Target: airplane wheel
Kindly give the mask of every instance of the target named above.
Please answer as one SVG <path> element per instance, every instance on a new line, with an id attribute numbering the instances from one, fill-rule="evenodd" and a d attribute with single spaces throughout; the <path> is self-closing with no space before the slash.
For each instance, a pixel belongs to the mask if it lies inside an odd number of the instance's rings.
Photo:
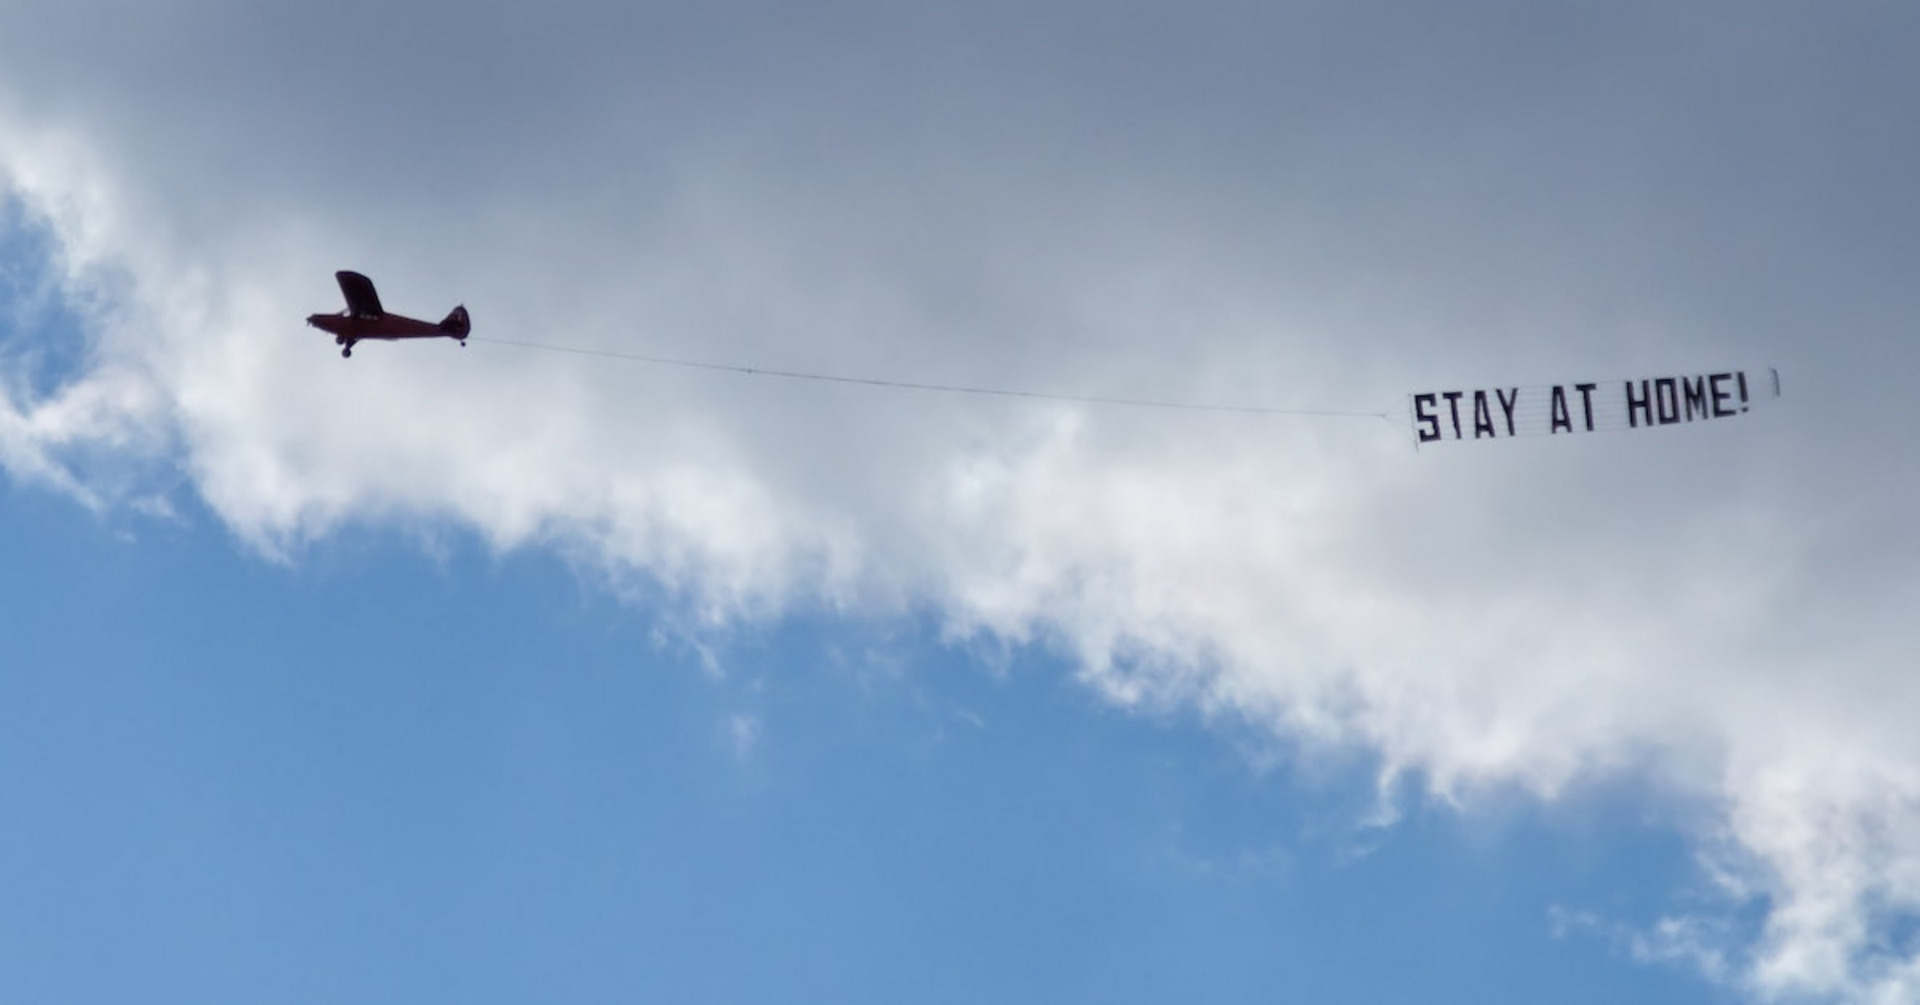
<path id="1" fill-rule="evenodd" d="M 347 348 L 343 348 L 342 353 L 343 358 L 351 358 L 351 348 L 349 347 Z"/>

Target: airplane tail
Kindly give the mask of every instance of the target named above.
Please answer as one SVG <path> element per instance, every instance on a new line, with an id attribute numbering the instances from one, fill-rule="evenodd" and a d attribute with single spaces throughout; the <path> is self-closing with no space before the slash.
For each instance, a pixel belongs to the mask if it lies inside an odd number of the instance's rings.
<path id="1" fill-rule="evenodd" d="M 470 331 L 470 320 L 469 315 L 465 307 L 461 305 L 454 308 L 438 327 L 447 334 L 462 338 L 468 335 Z"/>

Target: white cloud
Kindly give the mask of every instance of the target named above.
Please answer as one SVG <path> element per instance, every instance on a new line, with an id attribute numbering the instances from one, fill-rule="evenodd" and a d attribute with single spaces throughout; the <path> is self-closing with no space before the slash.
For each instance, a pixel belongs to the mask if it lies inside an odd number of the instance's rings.
<path id="1" fill-rule="evenodd" d="M 1002 25 L 991 10 L 780 22 L 774 10 L 630 24 L 624 8 L 566 5 L 538 24 L 393 14 L 365 52 L 274 7 L 248 20 L 212 4 L 171 13 L 162 39 L 60 6 L 0 15 L 0 176 L 59 238 L 63 278 L 88 300 L 89 367 L 44 396 L 10 382 L 0 400 L 0 463 L 97 506 L 155 491 L 124 473 L 171 465 L 253 547 L 286 556 L 352 522 L 453 522 L 501 548 L 554 547 L 621 583 L 662 582 L 698 617 L 723 625 L 821 601 L 859 617 L 933 610 L 953 634 L 1040 641 L 1071 652 L 1089 684 L 1119 702 L 1194 705 L 1306 743 L 1378 751 L 1388 770 L 1470 808 L 1477 793 L 1514 785 L 1546 799 L 1583 780 L 1628 770 L 1700 806 L 1699 854 L 1730 905 L 1766 904 L 1758 941 L 1710 955 L 1690 939 L 1715 928 L 1706 914 L 1646 934 L 1644 957 L 1693 959 L 1757 994 L 1896 999 L 1915 990 L 1916 949 L 1894 937 L 1920 908 L 1920 756 L 1910 726 L 1920 539 L 1909 513 L 1919 463 L 1905 427 L 1920 350 L 1906 334 L 1911 280 L 1893 254 L 1917 222 L 1899 200 L 1918 157 L 1884 132 L 1914 80 L 1899 32 L 1835 17 L 1781 32 L 1626 9 L 1348 21 L 1329 10 L 1244 26 L 1214 7 L 1126 9 Z M 1375 420 L 1235 417 L 989 401 L 745 379 L 487 345 L 370 346 L 347 363 L 298 319 L 337 303 L 331 270 L 369 271 L 391 308 L 425 316 L 464 299 L 482 336 L 860 375 L 1125 396 L 1376 409 L 1414 387 L 1661 373 L 1760 359 L 1780 365 L 1789 393 L 1776 409 L 1705 428 L 1413 451 L 1408 433 Z M 743 757 L 760 733 L 750 717 L 727 727 Z M 85 40 L 86 72 L 58 59 Z"/>
<path id="2" fill-rule="evenodd" d="M 749 714 L 736 714 L 728 717 L 727 730 L 730 748 L 737 761 L 744 763 L 750 760 L 758 745 L 763 729 L 762 720 L 757 716 Z"/>

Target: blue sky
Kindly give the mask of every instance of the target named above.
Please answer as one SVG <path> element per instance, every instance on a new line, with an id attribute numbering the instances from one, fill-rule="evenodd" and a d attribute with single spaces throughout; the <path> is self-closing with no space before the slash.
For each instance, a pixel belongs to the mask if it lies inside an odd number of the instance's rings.
<path id="1" fill-rule="evenodd" d="M 1913 266 L 1920 14 L 1886 5 L 1241 3 L 552 3 L 531 14 L 492 5 L 103 0 L 0 7 L 0 497 L 6 506 L 0 768 L 9 799 L 0 975 L 32 997 L 339 998 L 1165 998 L 1255 999 L 1900 1001 L 1920 997 L 1920 635 L 1919 448 L 1908 430 L 1920 359 Z M 1414 393 L 1684 377 L 1773 367 L 1786 393 L 1736 418 L 1640 431 L 1427 445 L 1395 414 Z M 302 318 L 341 307 L 335 269 L 365 272 L 397 313 L 473 312 L 473 344 L 363 344 L 348 361 Z M 1010 399 L 651 365 L 653 357 L 889 382 L 1042 392 Z M 1261 406 L 1267 414 L 1114 407 L 1111 398 Z"/>
<path id="2" fill-rule="evenodd" d="M 491 557 L 463 541 L 434 559 L 386 535 L 353 535 L 296 569 L 247 557 L 205 517 L 128 536 L 43 492 L 6 492 L 6 638 L 0 788 L 8 807 L 3 981 L 18 998 L 77 1001 L 402 1000 L 1014 1000 L 1717 1000 L 1704 982 L 1678 968 L 1640 966 L 1603 936 L 1555 932 L 1555 909 L 1640 917 L 1658 909 L 1688 872 L 1688 855 L 1631 793 L 1596 793 L 1546 815 L 1520 806 L 1478 822 L 1419 806 L 1391 829 L 1366 828 L 1371 793 L 1362 764 L 1256 770 L 1237 746 L 1189 716 L 1135 717 L 1104 708 L 1045 653 L 1019 651 L 995 669 L 914 627 L 801 616 L 723 642 L 716 672 L 548 557 Z"/>

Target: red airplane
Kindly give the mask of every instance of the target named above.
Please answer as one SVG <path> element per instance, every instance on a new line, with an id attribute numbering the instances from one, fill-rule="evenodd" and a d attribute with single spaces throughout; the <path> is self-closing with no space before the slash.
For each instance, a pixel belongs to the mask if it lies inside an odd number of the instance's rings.
<path id="1" fill-rule="evenodd" d="M 338 314 L 313 314 L 307 319 L 308 324 L 333 334 L 344 358 L 350 358 L 354 343 L 364 339 L 391 340 L 437 337 L 455 338 L 464 347 L 470 328 L 470 318 L 464 306 L 456 306 L 444 320 L 436 324 L 384 312 L 372 281 L 355 271 L 338 271 L 336 277 L 347 304 L 346 310 Z"/>

